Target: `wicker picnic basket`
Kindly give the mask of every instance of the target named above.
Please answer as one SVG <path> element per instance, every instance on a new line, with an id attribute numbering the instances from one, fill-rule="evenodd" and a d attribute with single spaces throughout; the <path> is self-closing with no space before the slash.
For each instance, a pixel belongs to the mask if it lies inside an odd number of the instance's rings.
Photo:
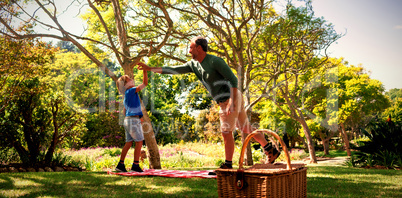
<path id="1" fill-rule="evenodd" d="M 242 147 L 238 170 L 232 169 L 218 169 L 216 170 L 218 186 L 218 193 L 219 197 L 284 197 L 288 198 L 293 197 L 307 197 L 307 168 L 302 164 L 291 164 L 287 148 L 281 138 L 274 132 L 263 129 L 258 129 L 247 136 Z M 257 164 L 247 169 L 243 168 L 244 153 L 250 139 L 255 135 L 262 132 L 270 134 L 279 140 L 286 158 L 287 164 Z"/>

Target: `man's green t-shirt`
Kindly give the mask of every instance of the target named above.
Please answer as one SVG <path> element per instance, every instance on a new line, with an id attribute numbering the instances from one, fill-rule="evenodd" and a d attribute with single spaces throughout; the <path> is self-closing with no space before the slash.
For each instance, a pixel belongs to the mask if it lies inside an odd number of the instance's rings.
<path id="1" fill-rule="evenodd" d="M 222 102 L 227 100 L 230 96 L 230 88 L 234 87 L 237 88 L 238 84 L 237 78 L 234 74 L 230 68 L 222 58 L 215 56 L 207 54 L 201 63 L 195 60 L 192 60 L 180 66 L 170 67 L 162 67 L 162 74 L 177 74 L 194 73 L 206 88 L 212 96 L 216 102 Z"/>

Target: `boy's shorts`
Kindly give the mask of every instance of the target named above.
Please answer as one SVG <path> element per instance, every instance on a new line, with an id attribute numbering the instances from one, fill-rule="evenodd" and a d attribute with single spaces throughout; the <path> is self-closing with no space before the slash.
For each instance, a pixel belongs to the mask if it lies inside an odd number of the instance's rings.
<path id="1" fill-rule="evenodd" d="M 125 134 L 126 138 L 126 142 L 132 142 L 132 141 L 136 142 L 143 141 L 144 139 L 143 131 L 142 128 L 141 121 L 139 117 L 125 117 L 124 122 Z"/>

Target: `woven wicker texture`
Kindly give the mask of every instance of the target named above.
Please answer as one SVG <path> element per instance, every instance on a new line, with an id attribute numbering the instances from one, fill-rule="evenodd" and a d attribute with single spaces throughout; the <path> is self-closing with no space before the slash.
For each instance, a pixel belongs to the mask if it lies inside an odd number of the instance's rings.
<path id="1" fill-rule="evenodd" d="M 307 168 L 302 164 L 291 164 L 287 149 L 284 143 L 276 133 L 271 131 L 259 129 L 250 134 L 245 140 L 239 162 L 239 170 L 231 169 L 216 169 L 218 186 L 218 193 L 219 197 L 287 197 L 307 197 Z M 278 139 L 282 146 L 285 153 L 285 159 L 287 160 L 287 164 L 257 164 L 247 169 L 243 169 L 243 165 L 244 153 L 249 140 L 255 135 L 261 132 L 267 133 Z M 236 187 L 240 180 L 237 178 L 239 171 L 243 173 L 244 186 L 241 190 Z"/>

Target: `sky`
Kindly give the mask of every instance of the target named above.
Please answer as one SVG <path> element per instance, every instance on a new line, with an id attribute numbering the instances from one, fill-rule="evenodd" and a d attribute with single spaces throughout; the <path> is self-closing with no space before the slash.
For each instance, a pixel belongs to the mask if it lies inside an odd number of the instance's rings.
<path id="1" fill-rule="evenodd" d="M 402 0 L 313 0 L 313 9 L 317 17 L 321 16 L 327 21 L 333 24 L 336 32 L 346 34 L 329 48 L 330 57 L 334 57 L 338 58 L 343 57 L 345 61 L 349 61 L 349 65 L 360 65 L 370 72 L 370 78 L 381 81 L 387 91 L 394 88 L 402 89 Z"/>
<path id="2" fill-rule="evenodd" d="M 332 44 L 328 50 L 330 57 L 343 58 L 351 65 L 360 65 L 366 69 L 372 79 L 376 79 L 382 82 L 387 91 L 394 88 L 402 88 L 402 0 L 313 0 L 313 8 L 316 17 L 322 17 L 328 22 L 333 24 L 337 33 L 346 34 L 336 42 Z M 82 21 L 76 15 L 84 11 L 72 6 L 73 12 L 60 15 L 62 25 L 76 34 L 80 35 L 83 31 Z"/>

